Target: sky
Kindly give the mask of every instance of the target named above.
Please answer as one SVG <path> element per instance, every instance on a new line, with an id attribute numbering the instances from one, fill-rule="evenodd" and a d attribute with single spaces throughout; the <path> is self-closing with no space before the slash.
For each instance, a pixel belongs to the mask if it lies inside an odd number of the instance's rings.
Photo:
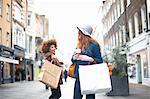
<path id="1" fill-rule="evenodd" d="M 81 25 L 85 25 L 88 24 L 94 27 L 97 23 L 98 19 L 98 7 L 100 3 L 101 0 L 35 0 L 35 8 L 37 13 L 46 15 L 46 16 L 49 20 L 49 34 L 54 36 L 57 40 L 58 44 L 58 50 L 59 54 L 62 58 L 67 60 L 71 57 L 71 54 L 73 54 L 73 50 L 75 49 L 77 41 L 77 31 L 76 27 Z M 66 55 L 67 57 L 68 59 L 66 59 Z"/>

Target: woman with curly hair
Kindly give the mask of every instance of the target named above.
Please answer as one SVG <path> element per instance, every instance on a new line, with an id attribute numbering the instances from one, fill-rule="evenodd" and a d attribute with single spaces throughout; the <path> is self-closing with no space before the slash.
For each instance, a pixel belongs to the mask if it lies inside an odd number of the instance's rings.
<path id="1" fill-rule="evenodd" d="M 46 60 L 47 60 L 60 67 L 61 67 L 62 64 L 61 63 L 57 58 L 55 54 L 55 52 L 57 48 L 57 43 L 55 39 L 51 39 L 51 40 L 44 41 L 42 45 L 41 51 Z M 61 93 L 60 84 L 64 83 L 62 81 L 62 77 L 61 75 L 58 86 L 55 90 L 55 88 L 51 88 L 52 94 L 49 98 L 50 99 L 59 99 L 61 97 Z"/>

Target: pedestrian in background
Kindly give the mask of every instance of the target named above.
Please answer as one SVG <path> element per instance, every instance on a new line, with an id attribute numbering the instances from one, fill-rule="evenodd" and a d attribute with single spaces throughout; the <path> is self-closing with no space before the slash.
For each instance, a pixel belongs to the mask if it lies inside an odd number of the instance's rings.
<path id="1" fill-rule="evenodd" d="M 55 39 L 50 39 L 52 40 L 44 41 L 42 45 L 41 51 L 43 54 L 46 60 L 51 61 L 49 62 L 53 62 L 51 63 L 61 67 L 61 63 L 57 58 L 55 54 L 55 52 L 57 48 L 57 43 Z M 60 86 L 63 82 L 62 81 L 62 75 L 61 75 L 58 86 L 55 90 L 55 88 L 51 88 L 51 93 L 52 91 L 51 97 L 50 95 L 49 99 L 59 99 L 61 96 L 61 91 Z"/>
<path id="2" fill-rule="evenodd" d="M 65 68 L 64 72 L 64 76 L 65 82 L 67 82 L 68 72 Z"/>
<path id="3" fill-rule="evenodd" d="M 71 60 L 72 60 L 72 63 L 76 64 L 75 75 L 76 79 L 74 87 L 74 94 L 73 99 L 82 99 L 83 95 L 81 94 L 80 83 L 79 75 L 78 68 L 79 70 L 79 65 L 86 65 L 95 64 L 102 63 L 103 61 L 102 57 L 101 56 L 100 47 L 97 41 L 92 38 L 91 35 L 93 30 L 91 26 L 89 25 L 82 27 L 77 27 L 78 31 L 78 38 L 77 49 L 74 53 Z M 87 94 L 86 97 L 86 99 L 95 99 L 95 94 Z"/>

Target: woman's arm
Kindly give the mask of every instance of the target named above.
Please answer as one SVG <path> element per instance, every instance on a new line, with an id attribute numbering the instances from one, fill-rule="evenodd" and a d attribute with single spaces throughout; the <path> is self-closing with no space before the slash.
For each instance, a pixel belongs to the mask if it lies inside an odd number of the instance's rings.
<path id="1" fill-rule="evenodd" d="M 96 63 L 103 63 L 103 61 L 100 50 L 100 46 L 96 44 L 94 44 L 95 46 L 94 45 L 92 50 L 93 54 L 93 58 Z"/>

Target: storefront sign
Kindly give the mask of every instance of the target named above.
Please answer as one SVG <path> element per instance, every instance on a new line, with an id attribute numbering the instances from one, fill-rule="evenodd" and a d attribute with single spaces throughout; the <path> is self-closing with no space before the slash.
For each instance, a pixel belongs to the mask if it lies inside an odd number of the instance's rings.
<path id="1" fill-rule="evenodd" d="M 3 57 L 0 57 L 0 61 L 2 61 L 10 63 L 19 64 L 19 61 L 14 59 L 7 58 Z"/>

